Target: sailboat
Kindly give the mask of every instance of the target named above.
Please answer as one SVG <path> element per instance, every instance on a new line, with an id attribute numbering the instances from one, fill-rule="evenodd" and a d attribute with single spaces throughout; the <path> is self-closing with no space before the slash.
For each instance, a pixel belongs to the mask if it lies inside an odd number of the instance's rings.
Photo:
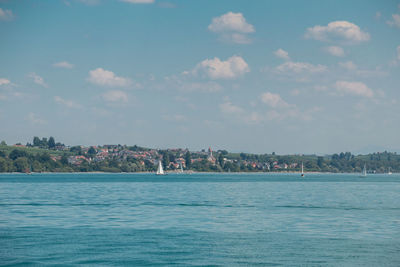
<path id="1" fill-rule="evenodd" d="M 360 176 L 361 177 L 366 177 L 367 176 L 366 165 L 365 163 L 364 166 L 364 167 L 362 172 Z"/>
<path id="2" fill-rule="evenodd" d="M 390 166 L 388 169 L 388 175 L 391 175 L 392 173 L 390 169 Z"/>
<path id="3" fill-rule="evenodd" d="M 301 169 L 301 177 L 304 177 L 305 176 L 304 171 L 303 163 L 302 162 Z"/>
<path id="4" fill-rule="evenodd" d="M 183 173 L 184 171 L 183 170 L 183 166 L 181 162 L 180 164 L 180 168 L 179 173 Z"/>
<path id="5" fill-rule="evenodd" d="M 157 170 L 156 175 L 165 175 L 162 165 L 161 160 L 160 160 L 158 165 L 158 169 Z"/>

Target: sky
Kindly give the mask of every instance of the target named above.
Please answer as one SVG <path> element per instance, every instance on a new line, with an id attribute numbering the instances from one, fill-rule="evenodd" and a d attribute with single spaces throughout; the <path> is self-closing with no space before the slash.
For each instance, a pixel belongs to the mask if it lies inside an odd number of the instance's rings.
<path id="1" fill-rule="evenodd" d="M 291 154 L 296 153 L 330 154 L 345 151 L 364 153 L 376 151 L 400 151 L 400 1 L 340 1 L 286 1 L 184 0 L 179 1 L 143 0 L 0 0 L 0 138 L 9 144 L 31 142 L 33 136 L 52 137 L 68 145 L 134 144 L 154 148 L 187 148 L 194 150 L 212 148 L 238 152 Z"/>

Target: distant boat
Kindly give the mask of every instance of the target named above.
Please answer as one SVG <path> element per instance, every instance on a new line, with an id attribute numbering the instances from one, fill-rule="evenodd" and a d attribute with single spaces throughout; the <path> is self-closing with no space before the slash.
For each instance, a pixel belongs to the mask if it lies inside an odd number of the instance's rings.
<path id="1" fill-rule="evenodd" d="M 390 166 L 388 169 L 388 175 L 391 175 L 392 173 L 390 169 Z"/>
<path id="2" fill-rule="evenodd" d="M 158 168 L 156 174 L 157 175 L 165 175 L 162 165 L 161 160 L 159 160 Z"/>
<path id="3" fill-rule="evenodd" d="M 301 169 L 301 177 L 304 177 L 305 176 L 304 171 L 303 163 L 302 162 Z"/>
<path id="4" fill-rule="evenodd" d="M 183 173 L 184 171 L 183 170 L 183 166 L 181 162 L 180 164 L 180 171 L 178 172 Z"/>
<path id="5" fill-rule="evenodd" d="M 361 177 L 366 177 L 367 176 L 366 165 L 365 163 L 364 166 L 364 167 L 362 172 L 360 176 Z"/>

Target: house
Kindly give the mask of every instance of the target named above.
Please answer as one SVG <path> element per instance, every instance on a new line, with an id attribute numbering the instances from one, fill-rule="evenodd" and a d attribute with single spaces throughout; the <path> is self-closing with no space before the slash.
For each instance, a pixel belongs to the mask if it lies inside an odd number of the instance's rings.
<path id="1" fill-rule="evenodd" d="M 61 156 L 51 156 L 51 158 L 53 161 L 57 161 L 61 159 Z"/>
<path id="2" fill-rule="evenodd" d="M 84 156 L 83 155 L 79 155 L 77 156 L 69 156 L 68 159 L 68 163 L 74 165 L 80 165 L 83 161 L 87 161 L 90 162 L 90 159 L 88 159 Z"/>
<path id="3" fill-rule="evenodd" d="M 19 144 L 15 144 L 12 146 L 17 147 L 27 147 L 25 145 Z"/>

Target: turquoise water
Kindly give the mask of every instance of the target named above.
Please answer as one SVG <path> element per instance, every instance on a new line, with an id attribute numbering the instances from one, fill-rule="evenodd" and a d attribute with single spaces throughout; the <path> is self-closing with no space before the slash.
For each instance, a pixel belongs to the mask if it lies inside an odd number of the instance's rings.
<path id="1" fill-rule="evenodd" d="M 184 266 L 337 266 L 400 266 L 400 175 L 370 175 L 366 178 L 348 174 L 310 174 L 302 179 L 296 174 L 202 174 L 157 176 L 149 174 L 0 174 L 0 264 L 8 266 L 55 266 L 163 266 L 167 265 Z"/>

